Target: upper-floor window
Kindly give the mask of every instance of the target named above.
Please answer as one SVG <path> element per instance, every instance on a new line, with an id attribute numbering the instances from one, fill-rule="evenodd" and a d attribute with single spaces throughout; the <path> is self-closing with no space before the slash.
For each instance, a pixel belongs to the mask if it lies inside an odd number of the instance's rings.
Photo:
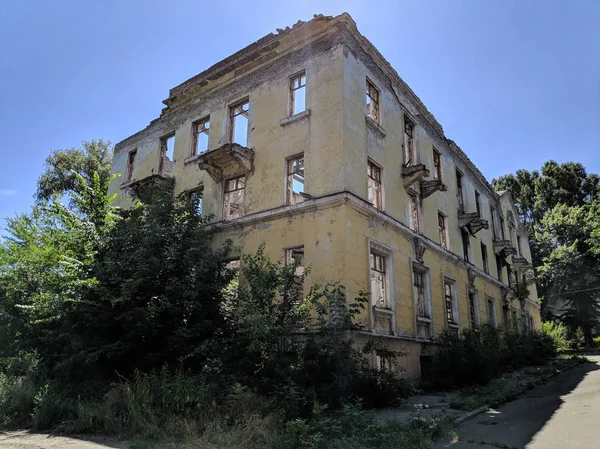
<path id="1" fill-rule="evenodd" d="M 456 304 L 455 293 L 455 289 L 456 283 L 449 280 L 444 280 L 444 296 L 446 315 L 447 323 L 455 325 L 458 324 L 457 319 L 457 314 L 455 308 Z"/>
<path id="2" fill-rule="evenodd" d="M 463 194 L 462 175 L 457 169 L 456 174 L 456 186 L 457 190 L 456 195 L 457 195 L 458 207 L 460 212 L 464 212 L 464 199 Z"/>
<path id="3" fill-rule="evenodd" d="M 434 148 L 433 151 L 433 165 L 434 169 L 433 174 L 433 178 L 436 180 L 442 180 L 442 172 L 441 157 L 441 153 Z"/>
<path id="4" fill-rule="evenodd" d="M 469 262 L 470 260 L 469 256 L 470 248 L 470 239 L 469 234 L 465 229 L 461 229 L 462 244 L 463 250 L 463 257 L 465 261 Z"/>
<path id="5" fill-rule="evenodd" d="M 416 301 L 417 307 L 416 315 L 419 317 L 430 318 L 429 308 L 427 303 L 425 283 L 426 273 L 422 271 L 418 270 L 413 267 L 413 279 L 414 293 L 416 297 Z"/>
<path id="6" fill-rule="evenodd" d="M 498 240 L 499 236 L 497 230 L 496 222 L 497 218 L 496 209 L 492 206 L 490 206 L 490 215 L 491 219 L 492 231 L 493 238 L 494 240 Z"/>
<path id="7" fill-rule="evenodd" d="M 381 169 L 371 161 L 367 161 L 367 176 L 368 200 L 372 205 L 378 209 L 382 210 L 382 199 L 381 176 Z"/>
<path id="8" fill-rule="evenodd" d="M 488 296 L 487 298 L 488 318 L 488 323 L 496 328 L 497 324 L 497 320 L 496 313 L 495 302 L 494 298 Z"/>
<path id="9" fill-rule="evenodd" d="M 206 117 L 193 123 L 193 134 L 192 151 L 191 155 L 194 156 L 205 152 L 208 150 L 209 138 L 210 118 Z"/>
<path id="10" fill-rule="evenodd" d="M 409 223 L 410 227 L 413 231 L 418 232 L 419 230 L 419 205 L 418 196 L 413 193 L 408 193 L 409 207 Z"/>
<path id="11" fill-rule="evenodd" d="M 500 236 L 502 240 L 505 240 L 505 222 L 503 217 L 501 215 L 499 219 L 500 223 Z"/>
<path id="12" fill-rule="evenodd" d="M 244 213 L 243 209 L 244 205 L 245 176 L 242 176 L 225 181 L 224 198 L 224 219 L 229 220 L 241 217 Z"/>
<path id="13" fill-rule="evenodd" d="M 379 103 L 380 94 L 379 90 L 367 78 L 366 85 L 366 115 L 372 119 L 379 124 L 380 118 L 380 101 Z"/>
<path id="14" fill-rule="evenodd" d="M 135 159 L 137 154 L 137 149 L 133 149 L 135 150 L 130 151 L 128 155 L 127 165 L 126 169 L 125 182 L 129 182 L 132 181 L 133 177 L 133 172 L 135 163 Z"/>
<path id="15" fill-rule="evenodd" d="M 229 125 L 230 131 L 230 143 L 236 143 L 242 146 L 247 146 L 248 140 L 249 103 L 248 99 L 229 107 L 230 117 L 230 121 Z"/>
<path id="16" fill-rule="evenodd" d="M 289 248 L 285 250 L 285 265 L 295 265 L 295 271 L 296 281 L 291 292 L 293 302 L 297 305 L 302 301 L 302 290 L 303 286 L 302 282 L 304 273 L 304 248 L 302 245 L 301 247 Z"/>
<path id="17" fill-rule="evenodd" d="M 447 249 L 447 238 L 446 223 L 446 219 L 445 215 L 438 211 L 438 222 L 439 240 L 440 244 L 443 248 Z"/>
<path id="18" fill-rule="evenodd" d="M 496 263 L 497 273 L 497 277 L 500 282 L 503 282 L 503 261 L 501 256 L 500 255 L 496 255 Z"/>
<path id="19" fill-rule="evenodd" d="M 160 150 L 159 173 L 162 175 L 166 173 L 171 171 L 173 160 L 174 162 L 174 153 L 175 133 L 173 133 L 168 135 L 161 138 L 160 145 Z"/>
<path id="20" fill-rule="evenodd" d="M 304 202 L 304 198 L 302 195 L 304 192 L 305 177 L 304 160 L 303 154 L 295 156 L 287 160 L 287 204 L 292 205 Z"/>
<path id="21" fill-rule="evenodd" d="M 415 126 L 411 119 L 404 112 L 404 164 L 405 166 L 417 164 L 416 163 L 414 148 L 414 130 Z"/>
<path id="22" fill-rule="evenodd" d="M 482 262 L 484 271 L 485 273 L 489 274 L 489 266 L 488 259 L 487 246 L 483 243 L 481 243 Z"/>
<path id="23" fill-rule="evenodd" d="M 306 107 L 305 100 L 306 102 L 306 76 L 305 72 L 303 72 L 294 76 L 290 79 L 290 115 L 294 115 L 305 111 Z"/>
<path id="24" fill-rule="evenodd" d="M 510 265 L 507 265 L 507 275 L 508 283 L 509 287 L 512 287 L 513 283 L 513 277 L 512 270 Z"/>
<path id="25" fill-rule="evenodd" d="M 516 240 L 517 238 L 517 243 L 518 255 L 521 256 L 522 256 L 522 250 L 521 241 L 521 237 L 517 234 Z"/>
<path id="26" fill-rule="evenodd" d="M 189 191 L 187 197 L 188 204 L 194 208 L 198 216 L 202 216 L 203 196 L 203 187 L 199 187 L 199 188 Z"/>
<path id="27" fill-rule="evenodd" d="M 481 218 L 481 203 L 480 205 L 481 200 L 480 195 L 478 191 L 475 191 L 475 196 L 476 210 L 480 218 Z"/>
<path id="28" fill-rule="evenodd" d="M 372 301 L 374 305 L 379 308 L 391 309 L 391 302 L 387 286 L 389 282 L 387 276 L 387 257 L 376 252 L 371 251 L 370 256 L 371 280 L 371 289 Z"/>

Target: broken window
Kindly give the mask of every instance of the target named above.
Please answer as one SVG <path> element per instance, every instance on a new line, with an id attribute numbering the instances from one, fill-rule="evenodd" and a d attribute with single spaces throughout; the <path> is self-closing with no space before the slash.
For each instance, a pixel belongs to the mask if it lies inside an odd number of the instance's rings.
<path id="1" fill-rule="evenodd" d="M 513 277 L 512 273 L 512 269 L 511 269 L 510 265 L 507 265 L 507 269 L 508 283 L 509 287 L 512 287 L 513 281 L 512 277 Z"/>
<path id="2" fill-rule="evenodd" d="M 476 301 L 476 297 L 475 293 L 469 291 L 468 295 L 469 309 L 469 313 L 471 328 L 477 327 L 479 322 L 478 315 L 477 305 Z"/>
<path id="3" fill-rule="evenodd" d="M 303 247 L 290 248 L 285 250 L 285 261 L 286 265 L 295 264 L 296 266 L 296 270 L 295 272 L 296 276 L 304 276 L 304 247 Z"/>
<path id="4" fill-rule="evenodd" d="M 476 210 L 480 218 L 481 218 L 481 211 L 480 200 L 480 196 L 479 192 L 475 191 L 475 196 Z"/>
<path id="5" fill-rule="evenodd" d="M 446 219 L 445 215 L 438 211 L 438 223 L 439 237 L 440 245 L 445 249 L 447 249 L 447 242 L 446 223 Z"/>
<path id="6" fill-rule="evenodd" d="M 445 304 L 447 323 L 450 324 L 454 324 L 454 325 L 458 324 L 455 317 L 454 304 L 454 290 L 455 284 L 447 280 L 444 283 L 444 294 Z"/>
<path id="7" fill-rule="evenodd" d="M 159 171 L 160 175 L 168 174 L 171 172 L 174 159 L 174 149 L 175 135 L 174 133 L 161 138 L 160 158 Z"/>
<path id="8" fill-rule="evenodd" d="M 468 233 L 465 229 L 461 229 L 462 244 L 463 250 L 463 257 L 465 261 L 469 262 L 470 260 L 469 256 L 470 244 L 470 238 Z"/>
<path id="9" fill-rule="evenodd" d="M 464 212 L 464 203 L 463 192 L 462 179 L 462 175 L 457 169 L 456 174 L 456 181 L 457 191 L 456 196 L 457 194 L 458 207 L 460 212 Z"/>
<path id="10" fill-rule="evenodd" d="M 410 227 L 413 231 L 418 232 L 419 230 L 419 208 L 418 195 L 411 193 L 408 194 L 409 200 L 409 221 Z"/>
<path id="11" fill-rule="evenodd" d="M 136 155 L 137 155 L 137 149 L 133 149 L 135 150 L 130 151 L 128 155 L 127 165 L 126 169 L 125 182 L 129 182 L 132 181 L 133 177 L 133 173 Z"/>
<path id="12" fill-rule="evenodd" d="M 248 142 L 249 101 L 245 100 L 235 105 L 230 107 L 230 142 L 239 144 L 240 145 L 246 147 Z"/>
<path id="13" fill-rule="evenodd" d="M 505 240 L 505 229 L 504 231 L 505 224 L 504 219 L 501 215 L 500 218 L 500 235 L 502 240 Z"/>
<path id="14" fill-rule="evenodd" d="M 305 72 L 303 72 L 295 76 L 290 79 L 290 115 L 294 115 L 305 111 L 306 107 L 305 103 L 306 89 L 306 76 Z"/>
<path id="15" fill-rule="evenodd" d="M 366 115 L 375 121 L 375 122 L 379 123 L 379 91 L 368 79 L 366 82 Z"/>
<path id="16" fill-rule="evenodd" d="M 304 167 L 304 158 L 302 154 L 298 156 L 294 157 L 287 160 L 287 204 L 292 205 L 304 202 L 304 198 L 301 193 L 304 193 L 304 182 L 305 184 L 304 175 L 305 174 Z"/>
<path id="17" fill-rule="evenodd" d="M 381 179 L 381 169 L 369 160 L 367 167 L 368 183 L 368 200 L 372 205 L 378 209 L 382 210 L 382 202 Z"/>
<path id="18" fill-rule="evenodd" d="M 495 305 L 495 301 L 492 297 L 488 297 L 487 301 L 488 311 L 488 322 L 490 325 L 497 326 L 496 312 Z"/>
<path id="19" fill-rule="evenodd" d="M 370 253 L 371 275 L 371 292 L 373 304 L 378 308 L 391 309 L 391 305 L 388 296 L 387 288 L 386 265 L 387 261 L 385 256 L 372 252 Z"/>
<path id="20" fill-rule="evenodd" d="M 381 371 L 386 371 L 391 372 L 392 370 L 392 358 L 381 355 L 376 355 L 376 368 Z"/>
<path id="21" fill-rule="evenodd" d="M 497 277 L 499 281 L 503 282 L 503 263 L 502 258 L 500 255 L 496 255 L 496 263 L 497 273 Z"/>
<path id="22" fill-rule="evenodd" d="M 499 236 L 497 230 L 496 221 L 497 219 L 496 210 L 494 207 L 490 207 L 490 212 L 492 228 L 493 239 L 498 241 Z"/>
<path id="23" fill-rule="evenodd" d="M 198 216 L 202 216 L 203 194 L 203 188 L 202 187 L 188 192 L 188 203 L 195 211 Z"/>
<path id="24" fill-rule="evenodd" d="M 406 113 L 404 113 L 404 166 L 414 165 L 416 163 L 414 155 L 414 139 L 413 137 L 415 124 L 407 117 Z"/>
<path id="25" fill-rule="evenodd" d="M 513 329 L 520 333 L 519 318 L 517 310 L 513 308 L 512 311 L 512 323 Z"/>
<path id="26" fill-rule="evenodd" d="M 244 196 L 245 176 L 231 179 L 225 181 L 224 208 L 224 219 L 229 220 L 241 217 L 243 214 Z"/>
<path id="27" fill-rule="evenodd" d="M 442 179 L 442 173 L 441 156 L 440 152 L 438 152 L 434 147 L 433 152 L 433 164 L 434 168 L 433 175 L 433 179 L 441 181 Z"/>
<path id="28" fill-rule="evenodd" d="M 521 256 L 522 256 L 521 238 L 518 234 L 516 238 L 517 239 L 517 243 L 518 255 Z"/>
<path id="29" fill-rule="evenodd" d="M 193 135 L 192 156 L 204 153 L 208 150 L 209 138 L 210 119 L 208 117 L 198 121 L 193 124 Z"/>
<path id="30" fill-rule="evenodd" d="M 429 309 L 427 302 L 425 286 L 425 273 L 419 270 L 413 269 L 413 283 L 416 297 L 417 309 L 417 316 L 419 317 L 430 318 Z"/>
<path id="31" fill-rule="evenodd" d="M 489 274 L 489 267 L 488 258 L 487 247 L 485 244 L 481 243 L 482 262 L 484 271 L 487 274 Z"/>

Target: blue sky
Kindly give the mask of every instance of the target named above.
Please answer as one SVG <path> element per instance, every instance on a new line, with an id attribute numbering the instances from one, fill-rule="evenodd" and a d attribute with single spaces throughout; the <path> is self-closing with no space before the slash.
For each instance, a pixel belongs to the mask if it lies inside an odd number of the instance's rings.
<path id="1" fill-rule="evenodd" d="M 314 13 L 336 15 L 347 10 L 357 23 L 360 31 L 374 43 L 442 124 L 448 137 L 456 141 L 489 179 L 521 168 L 536 169 L 547 159 L 580 161 L 591 171 L 600 172 L 600 4 L 595 0 L 503 0 L 375 1 L 357 0 L 331 1 L 201 1 L 105 0 L 99 1 L 63 0 L 21 0 L 0 2 L 0 93 L 3 103 L 1 111 L 0 218 L 30 209 L 36 181 L 49 150 L 78 147 L 82 141 L 102 137 L 115 143 L 146 126 L 160 111 L 169 89 L 270 32 L 312 17 Z"/>

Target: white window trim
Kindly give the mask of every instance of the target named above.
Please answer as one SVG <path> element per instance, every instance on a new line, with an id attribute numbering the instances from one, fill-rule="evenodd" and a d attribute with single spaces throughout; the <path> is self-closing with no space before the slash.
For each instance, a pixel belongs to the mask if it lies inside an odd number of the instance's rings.
<path id="1" fill-rule="evenodd" d="M 452 277 L 447 275 L 443 275 L 442 291 L 443 305 L 443 311 L 447 328 L 456 328 L 460 329 L 460 317 L 458 295 L 458 283 L 456 279 Z M 452 290 L 453 310 L 453 315 L 455 319 L 455 323 L 452 324 L 448 322 L 446 313 L 445 298 L 445 282 L 451 283 L 453 286 Z"/>
<path id="2" fill-rule="evenodd" d="M 428 323 L 430 328 L 430 340 L 434 337 L 433 315 L 432 300 L 430 277 L 430 271 L 429 266 L 425 265 L 414 259 L 411 259 L 411 285 L 413 293 L 414 320 L 415 330 L 415 337 L 417 337 L 417 323 Z M 424 286 L 425 306 L 429 314 L 430 318 L 417 316 L 417 305 L 418 299 L 414 284 L 414 273 L 416 272 L 423 274 L 424 282 Z"/>
<path id="3" fill-rule="evenodd" d="M 394 266 L 393 249 L 369 238 L 367 248 L 367 261 L 369 268 L 369 284 L 370 312 L 370 327 L 372 332 L 377 332 L 375 328 L 375 310 L 379 313 L 387 313 L 391 315 L 391 321 L 392 331 L 395 336 L 397 334 L 396 313 L 396 293 L 394 279 Z M 373 299 L 371 288 L 371 275 L 372 273 L 370 259 L 371 251 L 380 254 L 386 258 L 386 287 L 391 305 L 391 311 L 387 309 L 382 309 L 375 306 Z"/>

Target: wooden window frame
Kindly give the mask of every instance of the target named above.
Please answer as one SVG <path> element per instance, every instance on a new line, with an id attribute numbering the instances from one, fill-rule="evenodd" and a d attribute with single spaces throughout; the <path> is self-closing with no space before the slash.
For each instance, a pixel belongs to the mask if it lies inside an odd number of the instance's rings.
<path id="1" fill-rule="evenodd" d="M 226 222 L 244 216 L 245 189 L 246 185 L 246 175 L 236 177 L 228 179 L 224 181 L 223 193 L 224 191 L 223 200 L 223 218 Z M 227 206 L 227 202 L 228 194 L 230 194 L 238 191 L 242 191 L 241 199 L 240 210 L 239 216 L 231 217 L 228 211 Z M 236 185 L 234 189 L 229 190 L 228 187 L 230 181 L 235 181 Z M 239 188 L 240 182 L 243 178 L 243 186 Z"/>
<path id="2" fill-rule="evenodd" d="M 293 195 L 293 181 L 296 180 L 299 182 L 301 181 L 295 177 L 302 177 L 302 184 L 303 188 L 301 193 L 304 193 L 306 179 L 305 178 L 305 164 L 304 153 L 301 153 L 286 159 L 286 205 L 290 205 L 299 204 L 305 201 L 305 198 L 300 194 L 301 200 L 297 198 Z M 294 169 L 294 162 L 297 162 Z"/>
<path id="3" fill-rule="evenodd" d="M 487 247 L 482 241 L 481 243 L 482 263 L 484 272 L 489 275 L 489 261 Z"/>
<path id="4" fill-rule="evenodd" d="M 442 177 L 443 172 L 442 170 L 441 153 L 435 148 L 433 148 L 433 165 L 434 169 L 433 174 L 434 174 L 433 178 L 436 180 L 443 181 L 443 175 Z"/>
<path id="5" fill-rule="evenodd" d="M 206 116 L 192 123 L 192 133 L 193 131 L 192 141 L 191 156 L 196 156 L 204 153 L 209 150 L 209 142 L 210 120 L 210 116 Z M 198 153 L 198 137 L 200 133 L 206 134 L 207 138 L 207 148 L 203 151 Z"/>
<path id="6" fill-rule="evenodd" d="M 376 85 L 367 78 L 366 81 L 366 99 L 365 97 L 366 105 L 366 116 L 373 120 L 373 121 L 380 124 L 380 95 L 381 91 Z"/>
<path id="7" fill-rule="evenodd" d="M 290 103 L 289 116 L 291 117 L 297 114 L 300 114 L 306 111 L 306 71 L 304 70 L 290 77 Z M 296 98 L 296 92 L 301 89 L 304 88 L 304 103 L 305 105 L 304 110 L 295 112 Z M 296 85 L 295 81 L 298 81 L 297 85 Z"/>
<path id="8" fill-rule="evenodd" d="M 447 222 L 447 217 L 442 212 L 438 211 L 438 231 L 440 243 L 440 246 L 445 249 L 448 249 L 448 245 Z"/>
<path id="9" fill-rule="evenodd" d="M 249 122 L 250 102 L 248 97 L 229 106 L 229 143 L 236 143 L 247 148 L 248 144 L 248 135 L 250 127 L 249 128 L 250 123 Z M 241 115 L 244 116 L 248 122 L 248 127 L 245 142 L 243 146 L 241 143 L 235 142 L 235 118 Z M 247 106 L 247 110 L 243 109 L 246 104 Z M 237 111 L 238 107 L 241 110 Z"/>
<path id="10" fill-rule="evenodd" d="M 134 169 L 136 156 L 137 156 L 137 148 L 135 148 L 128 153 L 127 163 L 125 177 L 125 183 L 130 182 L 134 179 L 133 176 Z"/>
<path id="11" fill-rule="evenodd" d="M 382 178 L 382 168 L 378 165 L 368 158 L 367 163 L 367 197 L 369 202 L 376 208 L 383 211 L 383 201 Z M 372 183 L 375 190 L 375 202 L 372 202 L 371 193 L 371 185 Z"/>

